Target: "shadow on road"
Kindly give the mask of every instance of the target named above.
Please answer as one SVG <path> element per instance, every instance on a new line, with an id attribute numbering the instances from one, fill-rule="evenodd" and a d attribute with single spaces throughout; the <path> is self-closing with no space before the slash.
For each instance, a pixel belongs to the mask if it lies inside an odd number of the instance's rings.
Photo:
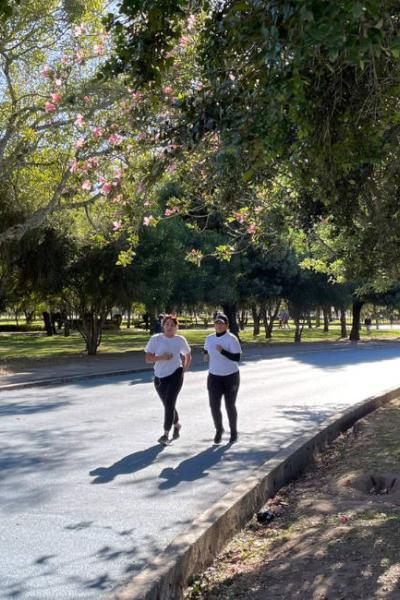
<path id="1" fill-rule="evenodd" d="M 173 487 L 184 481 L 187 482 L 194 481 L 208 476 L 208 470 L 220 461 L 226 451 L 231 447 L 229 444 L 222 446 L 208 448 L 204 451 L 183 461 L 175 468 L 164 468 L 158 477 L 165 480 L 158 485 L 159 489 L 168 489 Z"/>
<path id="2" fill-rule="evenodd" d="M 88 473 L 96 478 L 90 483 L 95 484 L 101 484 L 111 482 L 119 475 L 131 474 L 147 467 L 151 464 L 164 449 L 164 446 L 158 444 L 144 450 L 139 451 L 126 456 L 109 467 L 99 467 L 91 471 Z"/>

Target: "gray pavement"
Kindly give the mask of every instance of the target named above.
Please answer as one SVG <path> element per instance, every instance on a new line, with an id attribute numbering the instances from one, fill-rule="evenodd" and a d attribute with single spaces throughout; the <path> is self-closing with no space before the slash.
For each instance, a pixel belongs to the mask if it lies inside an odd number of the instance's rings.
<path id="1" fill-rule="evenodd" d="M 333 414 L 365 398 L 400 385 L 400 346 L 396 344 L 289 348 L 276 350 L 256 348 L 246 350 L 241 370 L 242 384 L 239 400 L 240 438 L 238 445 L 215 447 L 210 444 L 213 434 L 205 390 L 206 372 L 198 365 L 188 374 L 178 403 L 183 425 L 182 438 L 164 450 L 155 441 L 161 432 L 162 410 L 151 383 L 151 372 L 140 372 L 129 375 L 78 381 L 68 385 L 37 387 L 0 393 L 0 512 L 0 598 L 30 600 L 61 599 L 100 599 L 139 570 L 202 512 L 251 471 L 299 436 L 320 426 Z"/>

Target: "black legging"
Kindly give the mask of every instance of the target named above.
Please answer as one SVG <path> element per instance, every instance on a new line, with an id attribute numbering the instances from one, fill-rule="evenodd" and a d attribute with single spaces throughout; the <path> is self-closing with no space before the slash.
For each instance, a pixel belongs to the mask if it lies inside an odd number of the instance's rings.
<path id="1" fill-rule="evenodd" d="M 222 396 L 224 396 L 226 410 L 228 417 L 231 435 L 237 435 L 237 412 L 235 404 L 240 384 L 240 378 L 239 371 L 229 375 L 221 376 L 210 374 L 208 375 L 207 386 L 208 390 L 210 407 L 215 426 L 216 432 L 222 432 L 223 427 L 221 407 Z"/>
<path id="2" fill-rule="evenodd" d="M 172 425 L 178 423 L 179 419 L 178 413 L 175 408 L 177 398 L 183 383 L 183 368 L 181 367 L 169 376 L 161 378 L 155 377 L 154 382 L 155 388 L 164 406 L 164 431 L 168 431 L 171 429 Z"/>

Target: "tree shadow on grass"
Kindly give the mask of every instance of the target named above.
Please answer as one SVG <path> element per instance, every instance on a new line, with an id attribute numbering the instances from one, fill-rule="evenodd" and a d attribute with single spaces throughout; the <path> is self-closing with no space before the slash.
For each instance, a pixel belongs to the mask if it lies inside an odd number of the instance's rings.
<path id="1" fill-rule="evenodd" d="M 119 475 L 126 475 L 134 473 L 147 467 L 152 464 L 159 454 L 164 450 L 164 446 L 158 444 L 144 450 L 133 453 L 124 457 L 115 463 L 108 467 L 99 467 L 91 471 L 88 473 L 96 478 L 90 483 L 95 484 L 102 484 L 111 482 Z"/>

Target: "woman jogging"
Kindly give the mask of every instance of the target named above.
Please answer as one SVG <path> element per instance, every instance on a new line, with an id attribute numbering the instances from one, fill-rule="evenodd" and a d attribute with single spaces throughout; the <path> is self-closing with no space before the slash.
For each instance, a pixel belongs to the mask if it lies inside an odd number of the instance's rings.
<path id="1" fill-rule="evenodd" d="M 158 440 L 160 444 L 166 445 L 170 444 L 169 432 L 174 424 L 172 439 L 178 439 L 180 435 L 181 424 L 175 407 L 178 395 L 183 383 L 183 374 L 189 368 L 191 361 L 191 350 L 184 336 L 177 335 L 178 324 L 177 317 L 170 315 L 165 315 L 162 323 L 163 332 L 152 336 L 146 346 L 145 351 L 145 360 L 149 363 L 154 363 L 154 385 L 164 407 L 164 432 Z"/>
<path id="2" fill-rule="evenodd" d="M 238 365 L 241 353 L 241 348 L 238 338 L 228 331 L 228 318 L 223 314 L 216 314 L 214 321 L 216 333 L 208 336 L 205 341 L 204 350 L 206 359 L 209 363 L 209 373 L 207 383 L 210 407 L 216 431 L 214 439 L 214 444 L 220 444 L 224 430 L 221 408 L 221 401 L 223 395 L 230 428 L 230 444 L 238 440 L 236 400 L 240 382 L 239 369 Z"/>

